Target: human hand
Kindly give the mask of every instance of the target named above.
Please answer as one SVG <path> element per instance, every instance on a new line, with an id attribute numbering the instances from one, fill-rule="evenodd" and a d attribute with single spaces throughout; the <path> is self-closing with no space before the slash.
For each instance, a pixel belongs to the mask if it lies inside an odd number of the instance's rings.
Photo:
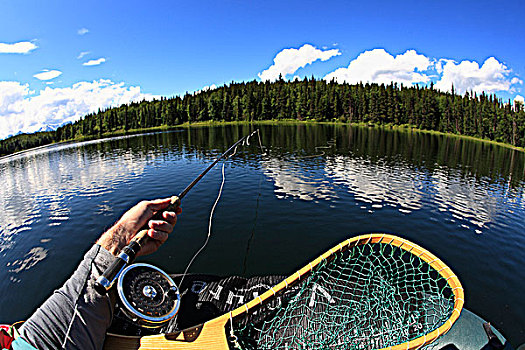
<path id="1" fill-rule="evenodd" d="M 150 220 L 154 214 L 168 207 L 171 202 L 171 198 L 148 201 L 142 201 L 130 209 L 120 218 L 118 222 L 101 236 L 97 243 L 109 251 L 115 256 L 138 234 L 142 227 L 148 224 L 147 234 L 150 238 L 137 255 L 137 256 L 149 254 L 155 252 L 168 238 L 169 233 L 171 233 L 177 220 L 177 215 L 182 211 L 179 206 L 175 212 L 171 212 L 167 211 L 162 213 L 162 220 Z"/>

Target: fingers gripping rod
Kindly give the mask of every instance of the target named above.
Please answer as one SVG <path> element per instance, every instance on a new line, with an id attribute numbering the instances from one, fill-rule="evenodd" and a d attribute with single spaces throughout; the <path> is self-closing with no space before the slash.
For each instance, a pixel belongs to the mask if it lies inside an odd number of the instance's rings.
<path id="1" fill-rule="evenodd" d="M 147 234 L 149 227 L 147 222 L 138 234 L 131 240 L 129 244 L 122 249 L 115 260 L 95 282 L 95 288 L 99 293 L 104 294 L 110 289 L 119 276 L 121 272 L 125 267 L 133 262 L 143 246 L 151 239 Z M 181 201 L 185 196 L 202 178 L 210 170 L 222 159 L 238 146 L 239 144 L 247 139 L 257 131 L 243 137 L 236 142 L 222 154 L 200 174 L 177 196 L 172 196 L 170 204 L 166 209 L 157 212 L 150 220 L 163 220 L 162 215 L 164 211 L 171 211 L 175 212 L 177 208 L 181 205 Z"/>

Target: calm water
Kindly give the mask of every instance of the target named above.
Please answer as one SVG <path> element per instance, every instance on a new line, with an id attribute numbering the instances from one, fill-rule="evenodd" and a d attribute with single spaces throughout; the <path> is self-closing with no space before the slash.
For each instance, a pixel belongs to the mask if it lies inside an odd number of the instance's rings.
<path id="1" fill-rule="evenodd" d="M 288 274 L 341 240 L 366 232 L 390 232 L 416 242 L 442 258 L 459 276 L 466 291 L 466 307 L 490 321 L 516 345 L 525 342 L 525 183 L 525 157 L 523 153 L 477 142 L 431 135 L 339 126 L 263 126 L 261 130 L 262 142 L 266 149 L 263 155 L 255 139 L 226 164 L 226 183 L 215 216 L 212 236 L 208 246 L 191 267 L 192 272 L 228 275 Z M 252 129 L 244 127 L 193 128 L 189 130 L 48 147 L 0 160 L 0 293 L 0 321 L 11 322 L 24 319 L 58 286 L 68 277 L 91 245 L 125 210 L 141 200 L 177 194 L 221 152 Z M 171 238 L 157 253 L 143 259 L 173 273 L 181 272 L 206 237 L 208 216 L 222 179 L 218 165 L 190 192 L 183 203 L 183 213 Z"/>

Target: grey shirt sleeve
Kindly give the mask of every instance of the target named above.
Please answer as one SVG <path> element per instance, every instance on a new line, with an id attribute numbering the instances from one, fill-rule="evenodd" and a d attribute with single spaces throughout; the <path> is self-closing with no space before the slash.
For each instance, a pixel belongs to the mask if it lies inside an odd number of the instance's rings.
<path id="1" fill-rule="evenodd" d="M 102 349 L 106 331 L 112 320 L 116 296 L 113 289 L 106 295 L 100 295 L 94 288 L 94 283 L 115 258 L 110 252 L 98 245 L 94 245 L 85 255 L 81 263 L 73 274 L 60 289 L 56 290 L 34 313 L 23 325 L 20 330 L 20 336 L 30 344 L 38 349 Z"/>

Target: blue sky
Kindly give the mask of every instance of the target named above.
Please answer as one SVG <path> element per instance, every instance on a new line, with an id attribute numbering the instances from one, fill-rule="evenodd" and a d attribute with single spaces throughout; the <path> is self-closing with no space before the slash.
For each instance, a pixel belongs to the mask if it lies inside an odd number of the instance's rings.
<path id="1" fill-rule="evenodd" d="M 306 75 L 341 81 L 401 82 L 407 85 L 435 83 L 441 90 L 448 90 L 452 84 L 461 92 L 470 90 L 493 92 L 505 100 L 523 99 L 525 77 L 525 1 L 503 1 L 497 4 L 489 1 L 230 1 L 153 1 L 43 1 L 5 0 L 0 3 L 0 139 L 20 131 L 29 132 L 70 121 L 98 108 L 161 95 L 173 96 L 235 81 L 275 79 L 279 72 L 289 79 Z"/>

